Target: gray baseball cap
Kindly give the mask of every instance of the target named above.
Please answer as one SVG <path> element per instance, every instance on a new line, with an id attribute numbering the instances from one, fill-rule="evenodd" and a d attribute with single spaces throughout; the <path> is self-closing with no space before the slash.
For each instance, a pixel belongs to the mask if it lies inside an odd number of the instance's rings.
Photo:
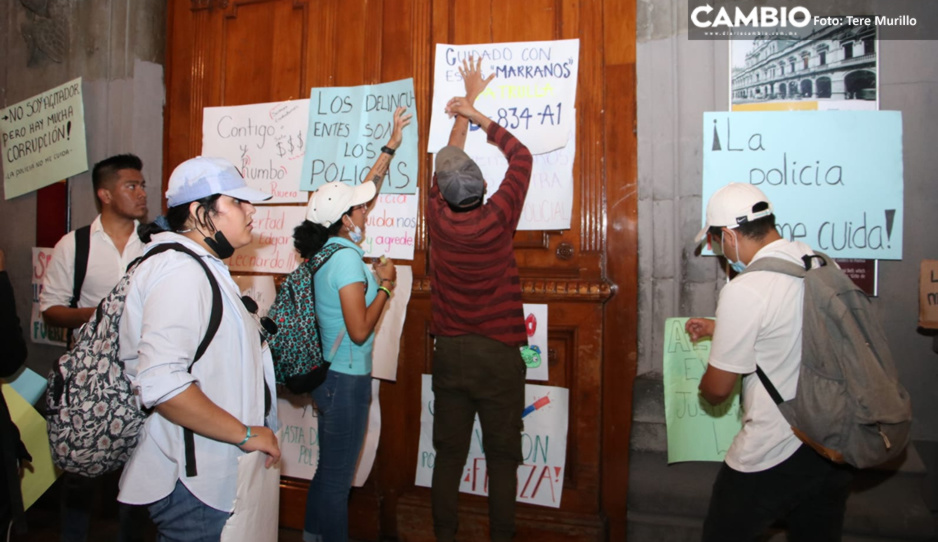
<path id="1" fill-rule="evenodd" d="M 453 146 L 446 146 L 437 153 L 435 167 L 438 186 L 445 200 L 452 206 L 458 208 L 468 208 L 477 205 L 482 198 L 485 190 L 484 181 L 481 171 L 476 163 L 460 148 Z"/>

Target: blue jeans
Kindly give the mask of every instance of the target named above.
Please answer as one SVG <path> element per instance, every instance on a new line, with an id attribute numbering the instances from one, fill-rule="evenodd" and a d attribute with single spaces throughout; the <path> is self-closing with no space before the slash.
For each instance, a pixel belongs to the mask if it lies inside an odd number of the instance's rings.
<path id="1" fill-rule="evenodd" d="M 208 506 L 195 497 L 178 479 L 174 491 L 167 496 L 149 505 L 150 515 L 158 530 L 158 542 L 218 542 L 224 526 L 231 514 Z"/>
<path id="2" fill-rule="evenodd" d="M 355 470 L 366 433 L 372 386 L 370 375 L 350 375 L 330 370 L 324 383 L 312 392 L 318 415 L 319 459 L 316 472 L 310 484 L 307 499 L 303 539 L 307 542 L 346 542 L 348 538 L 348 501 Z"/>

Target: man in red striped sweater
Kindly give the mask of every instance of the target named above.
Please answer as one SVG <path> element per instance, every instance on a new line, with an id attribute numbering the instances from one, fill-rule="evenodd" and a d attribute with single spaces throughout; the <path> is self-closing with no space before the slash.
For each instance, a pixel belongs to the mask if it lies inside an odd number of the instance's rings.
<path id="1" fill-rule="evenodd" d="M 527 343 L 519 274 L 513 250 L 513 236 L 520 218 L 531 175 L 532 155 L 511 133 L 478 112 L 472 104 L 494 76 L 481 78 L 480 63 L 471 60 L 461 68 L 467 96 L 454 98 L 447 104 L 447 112 L 457 117 L 447 146 L 438 153 L 435 173 L 428 200 L 427 221 L 429 226 L 432 316 L 430 332 L 435 336 L 433 363 L 434 418 L 433 437 L 436 452 L 432 485 L 432 502 L 435 534 L 438 541 L 453 541 L 457 530 L 457 503 L 459 486 L 470 445 L 474 417 L 478 413 L 482 429 L 488 479 L 490 535 L 492 541 L 510 540 L 514 534 L 517 469 L 522 459 L 521 440 L 526 368 L 518 349 Z M 506 156 L 510 166 L 496 193 L 483 203 L 486 184 L 477 165 L 463 152 L 469 121 L 479 125 Z"/>

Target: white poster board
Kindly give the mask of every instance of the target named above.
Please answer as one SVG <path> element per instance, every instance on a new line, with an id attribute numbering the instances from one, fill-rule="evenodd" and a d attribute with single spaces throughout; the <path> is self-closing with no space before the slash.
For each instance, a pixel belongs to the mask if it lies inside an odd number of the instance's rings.
<path id="1" fill-rule="evenodd" d="M 568 425 L 569 391 L 564 388 L 527 384 L 525 393 L 527 406 L 523 412 L 524 430 L 522 437 L 522 451 L 523 463 L 518 467 L 517 501 L 525 503 L 555 508 L 560 508 L 564 479 Z M 432 442 L 433 408 L 432 375 L 424 374 L 422 383 L 421 420 L 415 486 L 431 487 L 435 453 Z M 477 495 L 487 495 L 487 471 L 481 442 L 482 430 L 477 416 L 473 428 L 473 435 L 464 473 L 461 478 L 460 491 Z"/>
<path id="2" fill-rule="evenodd" d="M 81 77 L 0 110 L 0 149 L 2 156 L 4 187 L 4 195 L 7 200 L 25 194 L 87 170 L 88 166 Z"/>
<path id="3" fill-rule="evenodd" d="M 282 102 L 203 108 L 203 121 L 202 155 L 226 158 L 236 166 L 250 186 L 273 195 L 264 203 L 306 202 L 309 194 L 299 188 L 303 157 L 306 150 L 309 100 L 292 100 Z"/>
<path id="4" fill-rule="evenodd" d="M 258 206 L 253 219 L 252 241 L 248 246 L 238 249 L 228 261 L 229 269 L 233 272 L 249 272 L 287 274 L 294 270 L 301 260 L 293 245 L 294 228 L 305 220 L 305 207 L 297 206 Z"/>
<path id="5" fill-rule="evenodd" d="M 436 44 L 434 71 L 435 77 L 429 138 L 427 151 L 434 154 L 447 145 L 453 122 L 445 113 L 445 105 L 454 96 L 465 96 L 465 88 L 459 70 L 464 60 L 468 61 L 469 57 L 482 60 L 482 73 L 485 77 L 494 72 L 495 78 L 477 99 L 475 105 L 480 112 L 509 130 L 535 154 L 550 152 L 566 145 L 571 137 L 575 119 L 576 88 L 579 62 L 579 39 L 566 40 L 458 45 Z M 467 141 L 466 148 L 467 153 L 486 142 L 471 143 Z"/>

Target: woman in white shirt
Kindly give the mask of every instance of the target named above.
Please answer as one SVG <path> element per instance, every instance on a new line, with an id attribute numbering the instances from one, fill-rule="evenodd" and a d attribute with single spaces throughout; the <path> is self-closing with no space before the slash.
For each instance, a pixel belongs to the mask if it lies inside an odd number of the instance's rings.
<path id="1" fill-rule="evenodd" d="M 213 305 L 212 289 L 205 270 L 193 256 L 172 249 L 149 258 L 138 267 L 131 281 L 120 326 L 121 358 L 144 407 L 153 410 L 141 432 L 139 442 L 121 477 L 119 500 L 128 504 L 147 505 L 162 540 L 186 541 L 217 540 L 234 507 L 238 458 L 247 452 L 260 451 L 267 454 L 267 467 L 278 461 L 281 452 L 275 435 L 276 419 L 273 369 L 268 349 L 261 342 L 258 321 L 244 308 L 239 290 L 222 260 L 251 242 L 252 218 L 256 210 L 251 202 L 267 199 L 271 196 L 248 187 L 234 166 L 223 159 L 198 157 L 183 163 L 172 172 L 167 191 L 167 217 L 141 229 L 141 238 L 148 242 L 147 252 L 165 243 L 178 243 L 197 255 L 214 277 L 221 292 L 221 320 L 214 337 L 194 364 L 195 354 L 206 333 Z M 183 429 L 191 430 L 194 453 L 188 455 Z"/>

